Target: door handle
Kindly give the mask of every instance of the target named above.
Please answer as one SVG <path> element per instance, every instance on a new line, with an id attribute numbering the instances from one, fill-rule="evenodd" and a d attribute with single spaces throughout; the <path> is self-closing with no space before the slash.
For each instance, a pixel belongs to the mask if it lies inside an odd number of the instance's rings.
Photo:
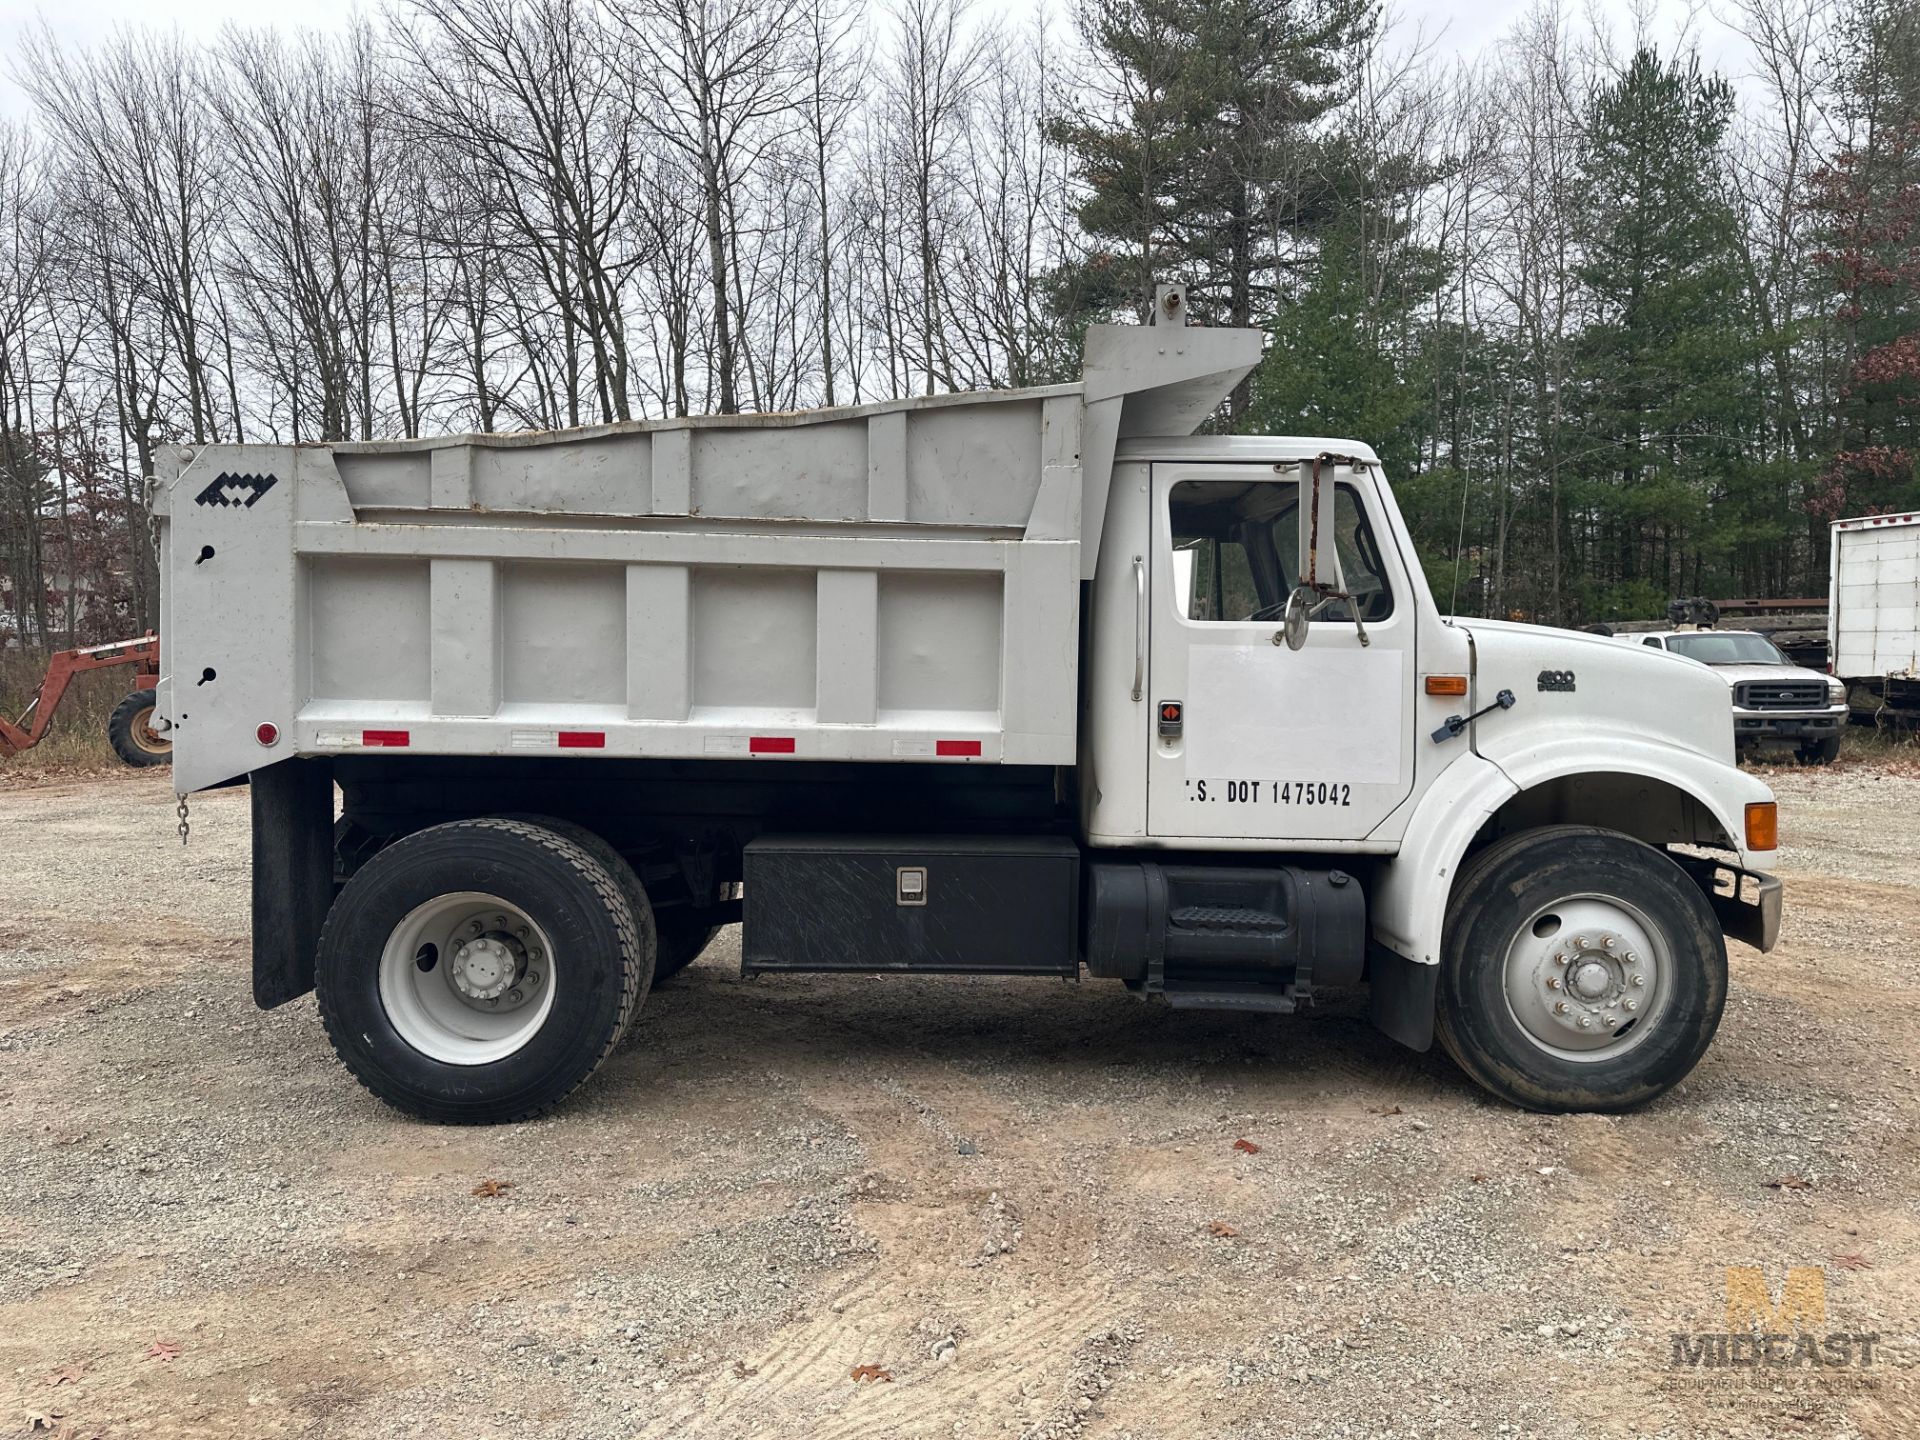
<path id="1" fill-rule="evenodd" d="M 1132 700 L 1139 703 L 1143 696 L 1146 661 L 1145 640 L 1147 616 L 1147 593 L 1144 557 L 1137 555 L 1132 558 L 1136 587 L 1136 613 L 1135 666 L 1132 690 Z"/>

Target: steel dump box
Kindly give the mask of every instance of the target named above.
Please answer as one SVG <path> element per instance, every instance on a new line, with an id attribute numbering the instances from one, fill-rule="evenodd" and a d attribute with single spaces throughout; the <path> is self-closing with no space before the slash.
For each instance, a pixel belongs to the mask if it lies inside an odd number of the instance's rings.
<path id="1" fill-rule="evenodd" d="M 554 432 L 296 446 L 218 444 L 168 449 L 158 467 L 155 511 L 162 521 L 164 671 L 159 708 L 174 726 L 177 783 L 188 792 L 288 756 L 399 749 L 440 755 L 576 754 L 1069 764 L 1074 762 L 1080 579 L 1096 544 L 1117 435 L 1189 432 L 1258 354 L 1257 332 L 1114 328 L 1091 339 L 1085 385 L 943 396 L 800 414 L 710 417 Z"/>

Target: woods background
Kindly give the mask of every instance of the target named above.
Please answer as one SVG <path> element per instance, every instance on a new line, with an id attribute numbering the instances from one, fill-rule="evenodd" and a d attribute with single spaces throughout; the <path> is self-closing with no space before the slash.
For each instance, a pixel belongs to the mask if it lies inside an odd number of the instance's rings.
<path id="1" fill-rule="evenodd" d="M 318 440 L 565 425 L 1074 380 L 1085 324 L 1137 313 L 1155 278 L 1184 278 L 1196 321 L 1266 327 L 1270 352 L 1219 422 L 1235 430 L 1358 436 L 1383 454 L 1443 607 L 1564 623 L 1655 615 L 1672 594 L 1824 595 L 1829 518 L 1920 504 L 1920 0 L 1722 0 L 1713 18 L 1744 36 L 1752 65 L 1714 75 L 1684 37 L 1604 34 L 1569 6 L 1545 0 L 1475 62 L 1445 60 L 1370 0 L 1090 0 L 1074 13 L 1014 25 L 938 0 L 411 0 L 329 37 L 233 29 L 209 46 L 146 29 L 79 52 L 44 31 L 19 38 L 10 66 L 34 113 L 0 129 L 0 646 L 80 643 L 151 627 L 157 609 L 141 482 L 165 442 Z"/>

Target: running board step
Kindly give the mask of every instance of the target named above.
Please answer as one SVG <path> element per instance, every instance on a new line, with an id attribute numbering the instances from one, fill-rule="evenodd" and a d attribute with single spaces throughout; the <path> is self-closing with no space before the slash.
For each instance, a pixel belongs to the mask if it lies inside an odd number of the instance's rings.
<path id="1" fill-rule="evenodd" d="M 1287 1014 L 1297 1011 L 1298 1003 L 1290 987 L 1284 990 L 1267 987 L 1233 987 L 1209 988 L 1183 987 L 1167 989 L 1163 994 L 1169 1005 L 1176 1009 L 1204 1009 Z"/>

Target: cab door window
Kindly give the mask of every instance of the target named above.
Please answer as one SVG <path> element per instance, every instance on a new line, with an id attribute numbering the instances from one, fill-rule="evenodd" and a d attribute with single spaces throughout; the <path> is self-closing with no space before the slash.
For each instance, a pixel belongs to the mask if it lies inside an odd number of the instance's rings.
<path id="1" fill-rule="evenodd" d="M 1169 492 L 1169 523 L 1172 540 L 1176 600 L 1183 618 L 1196 623 L 1241 623 L 1279 619 L 1295 584 L 1299 544 L 1300 486 L 1283 481 L 1194 481 L 1176 483 Z M 1346 589 L 1357 598 L 1363 621 L 1383 621 L 1393 613 L 1393 600 L 1376 540 L 1356 488 L 1343 482 L 1335 488 L 1333 541 Z M 1317 616 L 1320 623 L 1351 622 L 1352 616 L 1345 602 L 1335 602 Z M 1320 579 L 1329 585 L 1335 578 L 1323 556 Z"/>

